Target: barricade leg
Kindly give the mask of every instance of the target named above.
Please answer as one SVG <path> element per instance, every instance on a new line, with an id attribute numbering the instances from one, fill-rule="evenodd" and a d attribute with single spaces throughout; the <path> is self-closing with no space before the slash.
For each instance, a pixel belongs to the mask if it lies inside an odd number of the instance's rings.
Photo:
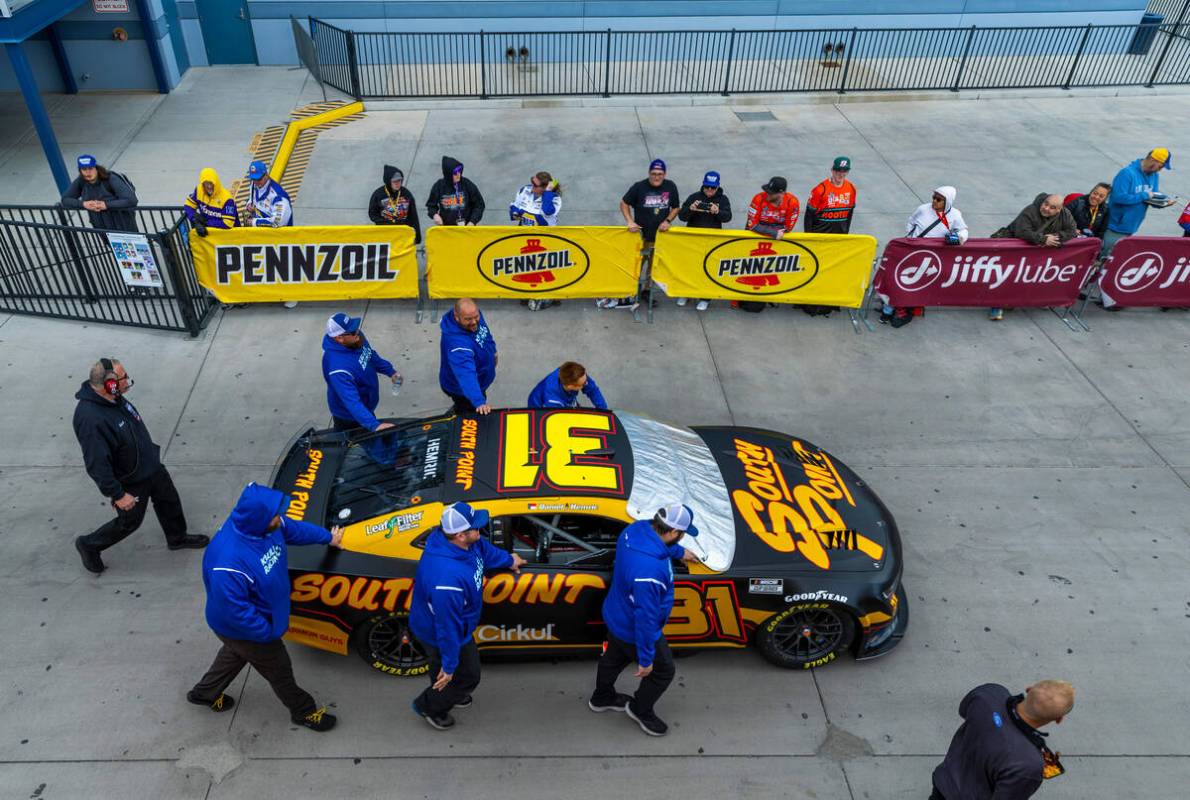
<path id="1" fill-rule="evenodd" d="M 637 305 L 633 310 L 634 321 L 640 324 L 639 305 L 643 302 L 646 306 L 646 317 L 648 324 L 653 324 L 653 296 L 651 282 L 651 267 L 654 248 L 651 244 L 642 248 L 641 253 L 641 273 L 638 285 L 637 300 Z"/>
<path id="2" fill-rule="evenodd" d="M 428 296 L 428 286 L 423 245 L 418 245 L 416 251 L 420 258 L 418 258 L 419 273 L 418 282 L 418 296 L 416 312 L 416 324 L 422 324 L 426 300 Z"/>

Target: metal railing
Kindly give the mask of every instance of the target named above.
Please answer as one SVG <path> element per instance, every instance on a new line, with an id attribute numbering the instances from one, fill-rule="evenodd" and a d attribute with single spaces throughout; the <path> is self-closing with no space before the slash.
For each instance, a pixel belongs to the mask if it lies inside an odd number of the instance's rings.
<path id="1" fill-rule="evenodd" d="M 494 97 L 548 95 L 691 94 L 952 90 L 1170 85 L 1190 83 L 1190 20 L 1184 19 L 1190 0 L 1177 0 L 1176 21 L 1159 24 L 1098 26 L 839 29 L 781 30 L 408 33 L 347 31 L 311 18 L 308 23 L 323 76 L 328 84 L 357 98 Z"/>
<path id="2" fill-rule="evenodd" d="M 0 205 L 0 312 L 89 321 L 184 332 L 196 337 L 206 325 L 218 303 L 214 297 L 198 284 L 188 244 L 189 225 L 180 208 L 142 207 L 134 210 L 137 231 L 145 235 L 160 271 L 161 287 L 128 286 L 107 236 L 108 231 L 91 227 L 85 213 L 56 206 L 22 206 Z"/>

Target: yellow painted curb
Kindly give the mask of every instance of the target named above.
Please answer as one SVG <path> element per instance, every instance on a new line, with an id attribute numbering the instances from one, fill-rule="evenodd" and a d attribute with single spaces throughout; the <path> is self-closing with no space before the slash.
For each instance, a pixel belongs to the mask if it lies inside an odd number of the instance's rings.
<path id="1" fill-rule="evenodd" d="M 270 177 L 280 182 L 301 132 L 340 118 L 363 112 L 364 106 L 362 102 L 356 101 L 319 114 L 292 121 L 288 124 L 275 158 L 270 169 Z"/>

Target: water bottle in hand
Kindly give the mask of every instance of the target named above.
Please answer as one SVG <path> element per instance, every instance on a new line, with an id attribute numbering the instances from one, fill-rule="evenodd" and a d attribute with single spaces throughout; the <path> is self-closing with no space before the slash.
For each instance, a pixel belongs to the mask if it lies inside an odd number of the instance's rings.
<path id="1" fill-rule="evenodd" d="M 403 383 L 403 377 L 398 373 L 393 377 L 391 391 L 393 397 L 399 396 L 400 394 Z"/>

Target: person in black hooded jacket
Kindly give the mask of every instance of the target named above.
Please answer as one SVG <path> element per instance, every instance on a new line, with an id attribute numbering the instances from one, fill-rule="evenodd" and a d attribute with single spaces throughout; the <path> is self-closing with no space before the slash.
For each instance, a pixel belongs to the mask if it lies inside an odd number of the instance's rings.
<path id="1" fill-rule="evenodd" d="M 383 170 L 383 184 L 372 193 L 369 203 L 368 214 L 373 223 L 379 225 L 406 225 L 413 228 L 415 236 L 415 244 L 420 243 L 421 239 L 420 223 L 415 200 L 411 193 L 403 186 L 404 174 L 399 168 L 385 164 Z"/>
<path id="2" fill-rule="evenodd" d="M 427 201 L 427 213 L 437 225 L 478 225 L 483 215 L 485 208 L 484 200 L 477 186 L 470 180 L 463 176 L 464 165 L 457 160 L 445 155 L 442 159 L 442 178 L 434 183 Z"/>
<path id="3" fill-rule="evenodd" d="M 160 460 L 160 451 L 138 411 L 124 396 L 133 383 L 119 360 L 104 358 L 92 366 L 88 380 L 83 382 L 75 396 L 78 401 L 73 418 L 73 428 L 82 450 L 86 471 L 118 515 L 90 534 L 76 538 L 75 545 L 87 570 L 97 574 L 105 569 L 99 553 L 133 533 L 142 524 L 150 498 L 170 550 L 205 547 L 209 540 L 206 535 L 189 535 L 180 499 L 168 471 Z"/>

